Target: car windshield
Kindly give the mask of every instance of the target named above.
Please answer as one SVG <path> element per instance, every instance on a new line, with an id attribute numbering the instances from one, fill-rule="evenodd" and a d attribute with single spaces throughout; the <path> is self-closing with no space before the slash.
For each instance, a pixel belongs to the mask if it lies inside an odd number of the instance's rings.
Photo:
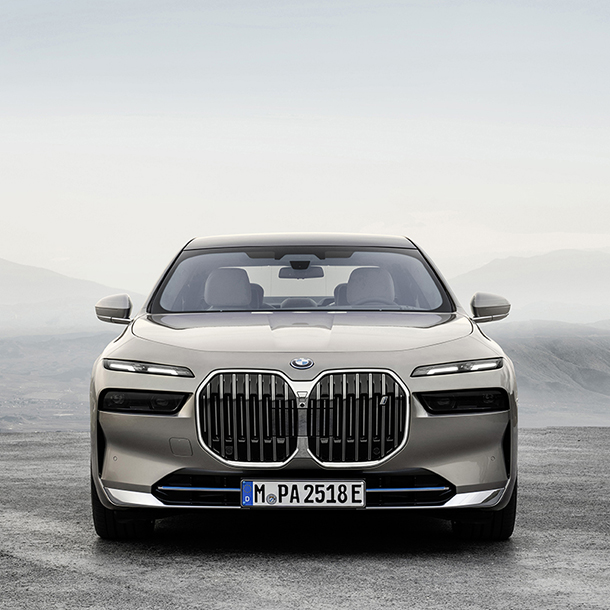
<path id="1" fill-rule="evenodd" d="M 213 312 L 224 311 L 325 310 L 371 310 L 452 312 L 452 303 L 434 272 L 417 250 L 396 248 L 345 248 L 337 247 L 319 248 L 272 248 L 260 248 L 184 251 L 172 266 L 156 292 L 149 309 L 151 313 Z"/>

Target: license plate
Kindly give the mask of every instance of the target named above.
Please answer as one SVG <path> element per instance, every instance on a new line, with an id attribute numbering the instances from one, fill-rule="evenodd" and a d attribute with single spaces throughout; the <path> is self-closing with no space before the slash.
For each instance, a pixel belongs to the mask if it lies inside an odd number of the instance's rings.
<path id="1" fill-rule="evenodd" d="M 365 506 L 365 484 L 363 480 L 337 481 L 296 481 L 242 480 L 241 489 L 241 507 L 261 507 L 269 508 L 298 507 L 303 508 L 314 507 L 337 508 Z"/>

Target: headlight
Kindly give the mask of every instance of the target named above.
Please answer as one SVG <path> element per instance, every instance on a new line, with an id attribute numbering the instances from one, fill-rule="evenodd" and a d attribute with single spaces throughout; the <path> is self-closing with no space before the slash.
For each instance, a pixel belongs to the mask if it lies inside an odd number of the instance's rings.
<path id="1" fill-rule="evenodd" d="M 503 389 L 490 389 L 464 390 L 415 393 L 415 395 L 429 413 L 434 414 L 442 414 L 504 411 L 509 409 L 509 403 L 507 394 Z"/>
<path id="2" fill-rule="evenodd" d="M 169 414 L 177 412 L 184 404 L 190 394 L 170 392 L 109 389 L 104 391 L 100 396 L 99 403 L 99 410 L 106 411 Z"/>
<path id="3" fill-rule="evenodd" d="M 417 367 L 412 373 L 411 377 L 429 376 L 462 373 L 500 369 L 503 365 L 503 358 L 497 358 L 476 360 L 472 360 L 431 365 Z"/>
<path id="4" fill-rule="evenodd" d="M 104 359 L 103 364 L 104 368 L 115 371 L 149 374 L 185 377 L 195 377 L 191 370 L 185 367 L 124 360 Z"/>

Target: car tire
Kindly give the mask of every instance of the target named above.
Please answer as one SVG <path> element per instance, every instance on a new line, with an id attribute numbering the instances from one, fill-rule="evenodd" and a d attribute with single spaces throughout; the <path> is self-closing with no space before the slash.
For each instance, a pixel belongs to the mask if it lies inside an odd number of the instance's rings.
<path id="1" fill-rule="evenodd" d="M 481 514 L 482 520 L 452 520 L 452 527 L 454 534 L 462 540 L 477 541 L 504 541 L 510 538 L 514 530 L 516 516 L 517 500 L 517 484 L 515 483 L 511 497 L 507 505 L 502 510 L 486 512 Z"/>
<path id="2" fill-rule="evenodd" d="M 133 540 L 145 538 L 153 534 L 154 529 L 155 519 L 131 518 L 129 510 L 122 510 L 118 511 L 107 509 L 100 500 L 92 478 L 91 480 L 91 491 L 92 513 L 95 530 L 99 537 L 106 540 Z"/>

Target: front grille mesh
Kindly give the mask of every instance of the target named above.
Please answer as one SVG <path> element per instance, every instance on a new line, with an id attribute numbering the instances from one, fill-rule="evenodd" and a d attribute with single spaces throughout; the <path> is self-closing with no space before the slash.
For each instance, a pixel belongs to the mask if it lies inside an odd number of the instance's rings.
<path id="1" fill-rule="evenodd" d="M 386 373 L 365 371 L 344 373 L 328 374 L 320 379 L 309 395 L 308 422 L 309 449 L 321 462 L 360 462 L 377 461 L 387 456 L 400 445 L 405 436 L 407 399 L 404 391 L 394 378 Z"/>
<path id="2" fill-rule="evenodd" d="M 217 374 L 208 382 L 199 395 L 201 427 L 204 442 L 216 454 L 228 461 L 249 462 L 283 462 L 296 450 L 297 438 L 297 407 L 295 394 L 281 376 L 270 373 L 248 373 L 235 372 Z"/>

